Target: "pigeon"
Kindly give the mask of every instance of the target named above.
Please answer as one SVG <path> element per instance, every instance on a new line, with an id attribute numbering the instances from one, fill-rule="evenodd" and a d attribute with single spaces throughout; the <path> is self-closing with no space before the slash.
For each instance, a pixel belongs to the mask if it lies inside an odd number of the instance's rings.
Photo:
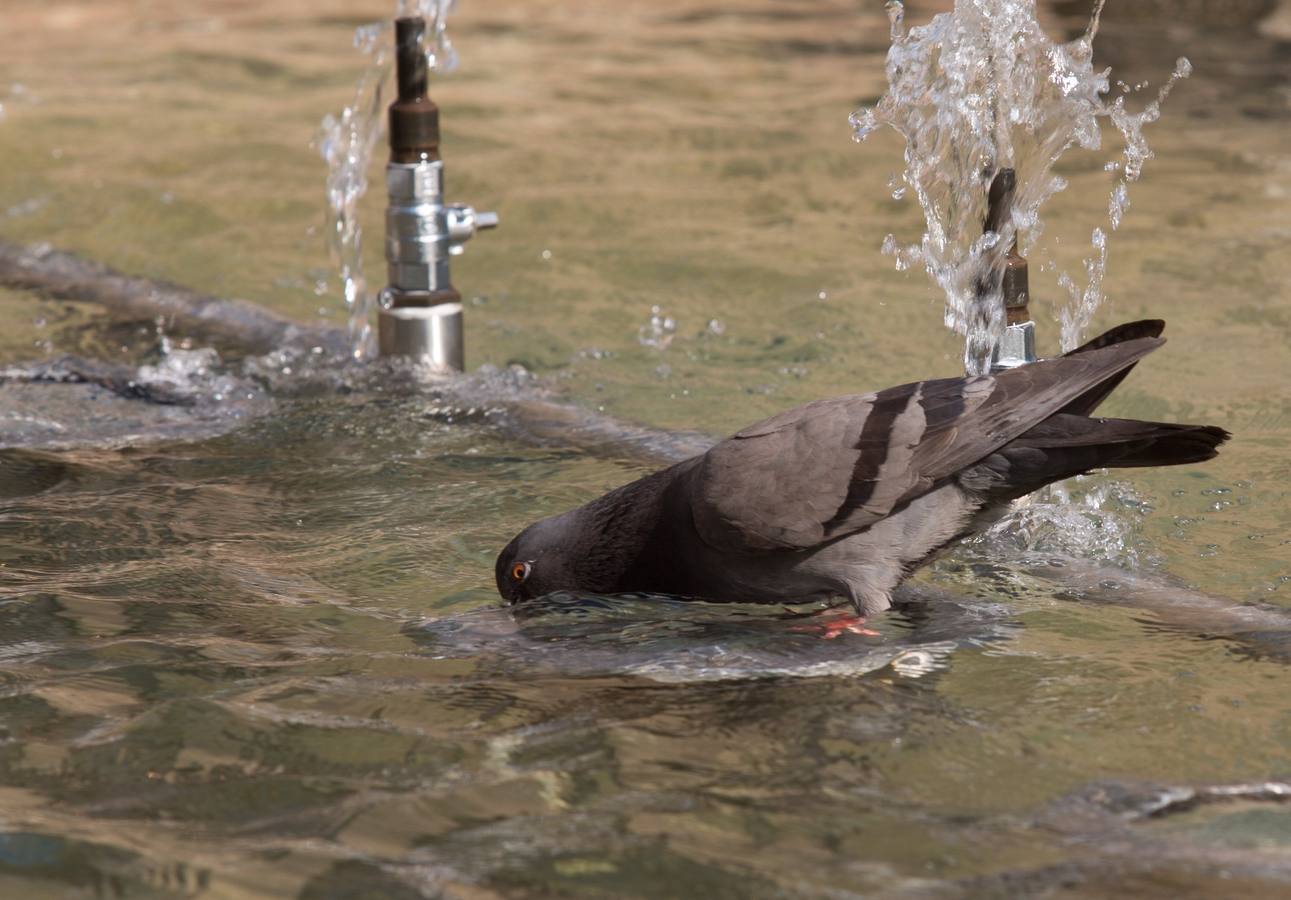
<path id="1" fill-rule="evenodd" d="M 494 572 L 500 596 L 511 605 L 559 591 L 600 594 L 645 593 L 722 602 L 797 604 L 833 599 L 850 601 L 860 618 L 888 609 L 893 589 L 912 572 L 955 543 L 989 526 L 1007 511 L 1012 501 L 1053 482 L 1100 468 L 1189 464 L 1211 459 L 1230 434 L 1219 427 L 1091 417 L 1090 413 L 1116 388 L 1140 359 L 1162 345 L 1163 320 L 1147 320 L 1121 325 L 1062 356 L 988 375 L 926 380 L 868 393 L 814 401 L 747 427 L 703 453 L 611 491 L 576 509 L 538 521 L 518 534 L 499 555 Z"/>

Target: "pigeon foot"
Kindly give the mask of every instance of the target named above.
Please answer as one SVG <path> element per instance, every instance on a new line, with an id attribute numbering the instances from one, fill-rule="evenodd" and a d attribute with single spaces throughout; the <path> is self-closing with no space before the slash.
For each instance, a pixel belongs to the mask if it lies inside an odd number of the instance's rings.
<path id="1" fill-rule="evenodd" d="M 865 627 L 866 617 L 854 615 L 849 611 L 837 610 L 828 610 L 822 616 L 829 616 L 828 621 L 812 624 L 793 626 L 790 630 L 798 632 L 820 632 L 822 639 L 829 640 L 835 639 L 845 632 L 864 636 L 879 637 L 879 632 Z"/>

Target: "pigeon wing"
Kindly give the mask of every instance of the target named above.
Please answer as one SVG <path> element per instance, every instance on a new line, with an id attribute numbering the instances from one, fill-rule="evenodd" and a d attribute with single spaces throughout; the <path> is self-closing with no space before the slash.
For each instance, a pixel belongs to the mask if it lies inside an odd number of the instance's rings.
<path id="1" fill-rule="evenodd" d="M 866 528 L 966 466 L 975 463 L 1045 419 L 1077 401 L 1085 402 L 1098 384 L 1113 378 L 1164 342 L 1156 337 L 1139 337 L 988 376 L 941 379 L 911 383 L 870 394 L 847 396 L 813 402 L 746 428 L 707 451 L 691 471 L 689 495 L 693 521 L 703 540 L 716 548 L 731 551 L 807 549 Z"/>

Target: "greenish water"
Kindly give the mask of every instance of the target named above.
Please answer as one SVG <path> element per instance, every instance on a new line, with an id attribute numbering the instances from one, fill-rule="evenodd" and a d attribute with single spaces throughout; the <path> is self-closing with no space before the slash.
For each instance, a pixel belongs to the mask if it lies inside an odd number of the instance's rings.
<path id="1" fill-rule="evenodd" d="M 975 545 L 921 576 L 912 601 L 875 624 L 881 637 L 820 641 L 761 611 L 693 608 L 640 599 L 607 606 L 560 602 L 520 620 L 494 605 L 492 558 L 519 527 L 648 471 L 639 465 L 515 443 L 478 418 L 448 420 L 432 399 L 359 380 L 344 394 L 279 384 L 276 413 L 215 438 L 125 448 L 0 453 L 0 897 L 1036 896 L 1277 896 L 1288 888 L 1286 807 L 1223 804 L 1139 824 L 1066 814 L 1065 800 L 1100 782 L 1201 784 L 1285 778 L 1291 770 L 1291 637 L 1274 623 L 1242 628 L 1179 614 L 1131 581 L 1124 604 L 1092 603 L 1008 567 L 1017 534 Z M 846 114 L 883 91 L 884 12 L 829 3 L 505 3 L 465 3 L 452 22 L 463 69 L 438 87 L 450 197 L 501 212 L 504 226 L 473 241 L 453 274 L 467 301 L 469 365 L 522 363 L 585 404 L 653 425 L 722 433 L 808 399 L 957 372 L 962 348 L 941 326 L 941 300 L 921 274 L 900 275 L 877 250 L 885 234 L 918 235 L 918 209 L 888 196 L 901 149 L 889 134 L 854 146 Z M 344 317 L 323 247 L 322 164 L 307 144 L 322 116 L 348 101 L 359 61 L 348 48 L 353 25 L 388 14 L 386 2 L 9 3 L 0 24 L 0 237 L 69 248 L 122 269 L 340 324 Z M 1167 318 L 1169 342 L 1107 404 L 1109 414 L 1213 422 L 1236 433 L 1219 460 L 1197 468 L 1090 478 L 1070 490 L 1096 499 L 1081 527 L 1039 529 L 1039 549 L 1085 556 L 1244 603 L 1291 612 L 1291 273 L 1287 47 L 1243 22 L 1121 21 L 1108 10 L 1100 49 L 1126 81 L 1163 77 L 1182 53 L 1196 64 L 1150 137 L 1156 153 L 1111 244 L 1106 303 L 1094 328 L 1147 314 Z M 109 323 L 92 309 L 0 290 L 0 365 L 72 352 L 133 364 L 158 357 L 155 323 Z M 1106 207 L 1107 175 L 1078 154 L 1059 164 L 1072 186 L 1046 208 L 1070 269 Z M 1045 273 L 1032 269 L 1043 353 L 1057 346 Z M 641 342 L 655 306 L 677 324 L 665 347 Z M 365 206 L 367 234 L 380 234 L 379 188 Z M 380 272 L 380 240 L 368 239 L 369 273 Z M 910 2 L 909 22 L 934 11 Z"/>

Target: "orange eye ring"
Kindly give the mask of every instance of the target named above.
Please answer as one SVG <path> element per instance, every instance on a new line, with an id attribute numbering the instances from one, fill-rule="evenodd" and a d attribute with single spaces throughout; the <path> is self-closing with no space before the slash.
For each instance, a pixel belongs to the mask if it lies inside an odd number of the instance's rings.
<path id="1" fill-rule="evenodd" d="M 518 582 L 523 582 L 529 576 L 531 569 L 530 563 L 526 562 L 516 562 L 511 569 L 511 575 L 514 580 Z"/>

